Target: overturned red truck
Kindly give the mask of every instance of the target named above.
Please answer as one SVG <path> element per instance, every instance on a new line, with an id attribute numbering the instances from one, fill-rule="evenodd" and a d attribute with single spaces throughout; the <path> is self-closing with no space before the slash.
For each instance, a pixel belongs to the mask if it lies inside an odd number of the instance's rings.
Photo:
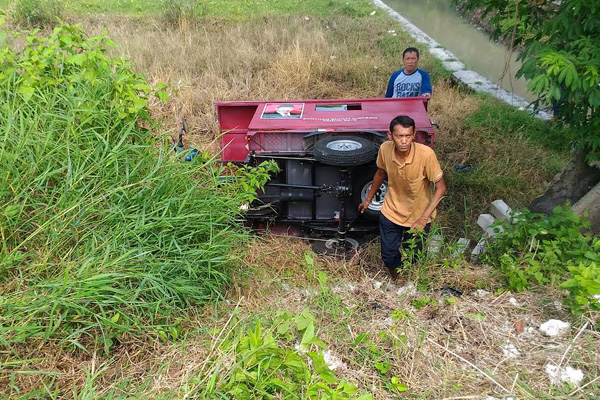
<path id="1" fill-rule="evenodd" d="M 380 99 L 283 101 L 278 102 L 242 101 L 216 103 L 219 124 L 222 134 L 222 161 L 255 165 L 265 160 L 276 160 L 281 171 L 274 175 L 247 212 L 248 220 L 258 224 L 278 222 L 298 226 L 309 232 L 337 233 L 330 246 L 354 246 L 354 242 L 346 236 L 350 232 L 367 232 L 375 228 L 387 187 L 386 181 L 380 188 L 366 213 L 360 215 L 356 209 L 369 191 L 376 168 L 375 162 L 380 144 L 386 140 L 390 121 L 398 115 L 409 115 L 416 123 L 416 141 L 434 147 L 434 125 L 427 113 L 427 98 L 386 98 Z"/>

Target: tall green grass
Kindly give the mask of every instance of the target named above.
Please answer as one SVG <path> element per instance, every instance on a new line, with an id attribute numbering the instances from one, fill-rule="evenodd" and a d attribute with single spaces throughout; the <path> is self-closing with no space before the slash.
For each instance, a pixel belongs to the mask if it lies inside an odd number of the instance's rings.
<path id="1" fill-rule="evenodd" d="M 30 36 L 24 48 L 19 52 L 4 43 L 0 79 L 0 227 L 1 233 L 0 274 L 0 344 L 23 342 L 30 338 L 56 339 L 82 348 L 99 341 L 107 349 L 124 335 L 156 335 L 164 338 L 178 336 L 177 317 L 188 307 L 218 298 L 229 278 L 230 252 L 245 237 L 235 224 L 240 198 L 234 195 L 235 191 L 220 187 L 209 163 L 202 162 L 184 163 L 172 155 L 168 147 L 157 144 L 147 128 L 151 122 L 146 103 L 154 91 L 121 60 L 108 58 L 105 53 L 111 42 L 104 37 L 86 38 L 80 27 L 64 26 L 55 29 L 50 37 Z"/>

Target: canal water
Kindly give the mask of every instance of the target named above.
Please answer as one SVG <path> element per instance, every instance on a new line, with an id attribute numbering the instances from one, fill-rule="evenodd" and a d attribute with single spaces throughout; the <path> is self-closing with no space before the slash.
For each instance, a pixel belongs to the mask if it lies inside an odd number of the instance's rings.
<path id="1" fill-rule="evenodd" d="M 534 97 L 528 92 L 526 83 L 522 78 L 517 80 L 515 76 L 521 64 L 516 61 L 517 53 L 509 54 L 508 50 L 504 45 L 493 42 L 488 35 L 480 31 L 466 20 L 460 17 L 459 13 L 452 5 L 450 0 L 384 0 L 387 5 L 403 16 L 455 55 L 466 67 L 479 73 L 506 90 L 512 92 L 530 102 Z"/>

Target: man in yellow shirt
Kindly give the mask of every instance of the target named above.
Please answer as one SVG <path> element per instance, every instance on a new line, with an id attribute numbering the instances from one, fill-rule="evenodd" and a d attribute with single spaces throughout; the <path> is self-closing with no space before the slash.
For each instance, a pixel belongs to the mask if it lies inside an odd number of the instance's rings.
<path id="1" fill-rule="evenodd" d="M 371 188 L 365 199 L 358 208 L 361 213 L 367 209 L 378 189 L 387 177 L 388 187 L 379 221 L 381 240 L 381 253 L 384 264 L 388 267 L 393 278 L 397 278 L 397 269 L 403 264 L 400 249 L 404 241 L 408 239 L 413 231 L 424 231 L 425 235 L 429 232 L 431 220 L 436 214 L 435 208 L 447 190 L 442 171 L 434 151 L 427 146 L 414 142 L 415 134 L 415 121 L 407 116 L 398 116 L 391 121 L 387 141 L 381 145 L 376 163 L 378 168 L 373 180 Z M 421 249 L 422 243 L 418 242 L 416 251 Z M 436 184 L 433 196 L 431 189 L 432 184 Z"/>

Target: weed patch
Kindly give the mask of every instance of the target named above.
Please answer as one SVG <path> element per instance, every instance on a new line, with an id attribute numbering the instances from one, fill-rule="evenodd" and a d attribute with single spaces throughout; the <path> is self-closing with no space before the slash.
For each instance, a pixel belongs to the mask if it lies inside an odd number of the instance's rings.
<path id="1" fill-rule="evenodd" d="M 17 0 L 14 5 L 12 16 L 19 25 L 30 27 L 37 27 L 41 28 L 54 26 L 60 23 L 64 13 L 64 6 L 62 0 Z"/>
<path id="2" fill-rule="evenodd" d="M 569 207 L 557 207 L 550 216 L 541 215 L 523 211 L 514 215 L 512 224 L 507 221 L 501 221 L 493 228 L 499 232 L 482 257 L 483 260 L 496 266 L 504 278 L 509 290 L 520 291 L 536 285 L 559 284 L 563 282 L 563 287 L 569 289 L 571 296 L 565 300 L 573 312 L 581 314 L 589 306 L 592 310 L 600 308 L 600 303 L 595 296 L 600 295 L 600 278 L 597 265 L 600 261 L 600 239 L 588 233 L 589 223 L 573 213 Z"/>
<path id="3" fill-rule="evenodd" d="M 220 298 L 223 286 L 229 281 L 230 253 L 246 237 L 237 226 L 238 206 L 250 197 L 264 174 L 242 173 L 238 181 L 220 185 L 218 178 L 219 171 L 200 156 L 190 163 L 183 162 L 147 128 L 153 124 L 146 105 L 153 96 L 166 98 L 161 85 L 152 88 L 122 60 L 109 58 L 106 53 L 112 41 L 103 36 L 87 38 L 81 28 L 64 25 L 46 37 L 31 35 L 22 51 L 4 47 L 0 118 L 3 133 L 1 146 L 0 221 L 2 255 L 0 259 L 2 343 L 26 342 L 31 339 L 56 340 L 70 348 L 99 348 L 108 353 L 126 335 L 176 340 L 181 332 L 181 316 L 185 308 Z"/>

